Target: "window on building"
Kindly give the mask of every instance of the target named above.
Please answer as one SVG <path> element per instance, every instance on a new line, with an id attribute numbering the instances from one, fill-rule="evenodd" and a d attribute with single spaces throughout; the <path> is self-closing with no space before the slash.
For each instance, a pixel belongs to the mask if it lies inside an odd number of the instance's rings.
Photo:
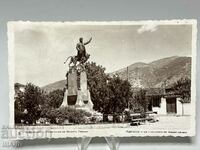
<path id="1" fill-rule="evenodd" d="M 154 96 L 152 99 L 152 103 L 153 107 L 160 107 L 161 99 L 159 96 Z"/>

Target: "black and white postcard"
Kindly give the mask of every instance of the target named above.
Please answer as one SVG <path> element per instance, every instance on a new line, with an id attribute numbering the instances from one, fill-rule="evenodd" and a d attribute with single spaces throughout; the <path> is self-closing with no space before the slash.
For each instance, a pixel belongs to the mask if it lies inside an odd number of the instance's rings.
<path id="1" fill-rule="evenodd" d="M 162 21 L 127 21 L 105 22 L 30 22 L 16 21 L 8 23 L 9 74 L 10 100 L 10 125 L 14 126 L 17 132 L 21 135 L 19 139 L 38 138 L 52 138 L 75 137 L 101 137 L 110 136 L 119 137 L 142 136 L 195 136 L 195 112 L 196 90 L 195 77 L 196 79 L 196 47 L 197 25 L 196 20 L 164 20 Z"/>

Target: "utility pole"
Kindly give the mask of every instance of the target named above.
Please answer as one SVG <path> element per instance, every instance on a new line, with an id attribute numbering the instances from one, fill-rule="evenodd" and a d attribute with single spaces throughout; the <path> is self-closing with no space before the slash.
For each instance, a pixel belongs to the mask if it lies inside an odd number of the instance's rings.
<path id="1" fill-rule="evenodd" d="M 129 70 L 127 66 L 127 81 L 129 81 Z"/>
<path id="2" fill-rule="evenodd" d="M 127 72 L 126 70 L 127 76 L 127 80 L 129 83 L 129 70 L 127 65 Z M 128 107 L 129 110 L 130 108 L 129 103 L 129 99 L 128 101 L 128 105 L 127 103 Z"/>

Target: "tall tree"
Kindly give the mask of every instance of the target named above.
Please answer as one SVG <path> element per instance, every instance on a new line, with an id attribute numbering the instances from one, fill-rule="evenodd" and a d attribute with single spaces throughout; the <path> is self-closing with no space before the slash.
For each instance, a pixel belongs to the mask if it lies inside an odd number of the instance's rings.
<path id="1" fill-rule="evenodd" d="M 26 110 L 25 117 L 26 118 L 22 118 L 30 124 L 35 123 L 36 120 L 40 118 L 41 106 L 42 105 L 43 105 L 45 101 L 46 95 L 40 88 L 30 83 L 28 83 L 25 87 L 25 88 L 24 92 L 20 92 L 20 93 L 16 98 L 15 103 L 16 103 L 15 107 L 17 111 L 18 110 L 22 111 Z"/>
<path id="2" fill-rule="evenodd" d="M 183 78 L 179 79 L 176 83 L 173 84 L 172 89 L 173 89 L 175 94 L 180 95 L 181 99 L 182 97 L 182 102 L 190 102 L 191 98 L 191 79 L 187 78 Z"/>
<path id="3" fill-rule="evenodd" d="M 105 69 L 101 66 L 95 65 L 97 64 L 93 62 L 91 62 L 86 63 L 86 68 L 88 79 L 88 86 L 91 93 L 91 98 L 94 104 L 94 109 L 104 114 L 115 114 L 122 113 L 128 106 L 129 101 L 132 96 L 131 86 L 129 82 L 127 80 L 123 80 L 121 79 L 117 76 L 110 77 L 105 73 Z"/>
<path id="4" fill-rule="evenodd" d="M 143 110 L 139 110 L 142 111 L 143 113 L 146 112 L 148 103 L 148 100 L 146 98 L 146 90 L 144 89 L 138 89 L 140 90 L 136 91 L 133 97 L 134 102 L 139 106 L 140 106 L 141 106 Z M 137 107 L 139 108 L 141 107 Z"/>
<path id="5" fill-rule="evenodd" d="M 120 115 L 125 109 L 129 107 L 129 102 L 132 97 L 131 85 L 130 84 L 127 80 L 123 80 L 121 79 L 117 76 L 113 76 L 113 77 L 109 79 L 108 85 L 108 89 L 109 105 L 109 113 L 114 114 L 113 122 L 114 121 L 115 123 L 116 119 L 116 115 L 117 117 L 119 113 Z"/>
<path id="6" fill-rule="evenodd" d="M 46 102 L 47 106 L 55 108 L 59 108 L 63 101 L 64 95 L 64 91 L 59 89 L 55 90 L 49 93 L 48 96 L 46 100 L 48 100 Z"/>
<path id="7" fill-rule="evenodd" d="M 87 61 L 85 69 L 86 68 L 88 82 L 88 86 L 91 94 L 91 98 L 94 105 L 94 109 L 100 112 L 105 113 L 106 113 L 107 108 L 108 104 L 107 89 L 107 85 L 108 75 L 106 75 L 105 70 L 106 69 L 101 66 L 100 66 L 93 62 L 88 62 Z"/>

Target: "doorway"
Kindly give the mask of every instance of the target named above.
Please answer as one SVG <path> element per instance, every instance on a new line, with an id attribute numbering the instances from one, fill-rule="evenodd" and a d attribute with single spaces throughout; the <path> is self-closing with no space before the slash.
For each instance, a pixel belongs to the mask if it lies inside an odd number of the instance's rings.
<path id="1" fill-rule="evenodd" d="M 167 113 L 170 114 L 176 114 L 177 113 L 176 104 L 176 98 L 174 97 L 172 98 L 166 98 L 167 108 Z"/>

